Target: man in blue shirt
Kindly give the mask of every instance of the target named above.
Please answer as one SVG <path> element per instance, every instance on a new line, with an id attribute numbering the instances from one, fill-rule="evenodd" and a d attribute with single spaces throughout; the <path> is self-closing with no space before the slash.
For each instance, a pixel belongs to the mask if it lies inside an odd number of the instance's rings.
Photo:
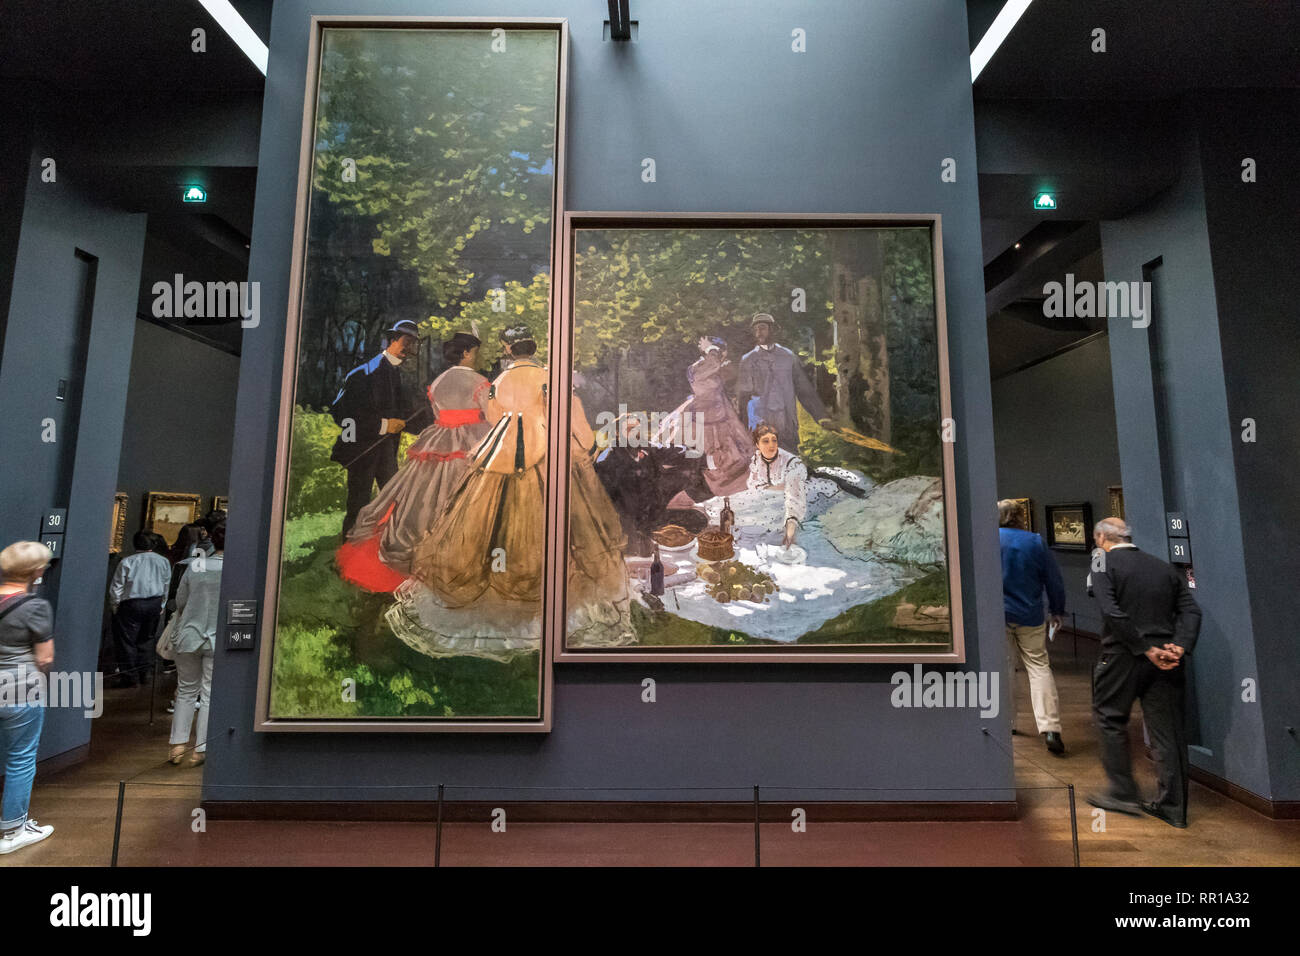
<path id="1" fill-rule="evenodd" d="M 1028 674 L 1031 699 L 1038 731 L 1045 738 L 1047 749 L 1056 756 L 1064 753 L 1057 691 L 1046 647 L 1046 626 L 1044 621 L 1043 594 L 1046 590 L 1053 629 L 1059 627 L 1065 608 L 1064 586 L 1058 566 L 1039 535 L 1019 527 L 1018 507 L 1015 501 L 1007 499 L 998 502 L 1005 619 L 1012 662 L 1018 652 Z"/>
<path id="2" fill-rule="evenodd" d="M 154 640 L 167 595 L 172 569 L 169 560 L 154 551 L 153 532 L 137 531 L 133 539 L 135 553 L 122 559 L 116 569 L 110 583 L 109 598 L 113 614 L 111 626 L 119 671 L 114 683 L 118 687 L 130 687 L 149 683 L 154 657 Z"/>

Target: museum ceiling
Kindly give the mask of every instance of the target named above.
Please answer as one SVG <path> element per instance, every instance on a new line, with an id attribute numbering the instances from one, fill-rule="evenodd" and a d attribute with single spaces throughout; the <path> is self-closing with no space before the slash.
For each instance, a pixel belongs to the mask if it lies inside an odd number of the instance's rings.
<path id="1" fill-rule="evenodd" d="M 1162 100 L 1193 90 L 1215 88 L 1292 88 L 1300 86 L 1300 4 L 1285 0 L 1147 0 L 1034 0 L 977 80 L 973 89 L 977 100 L 1000 98 Z M 967 0 L 973 47 L 1002 5 L 1000 0 Z M 1106 52 L 1092 52 L 1093 30 L 1105 29 Z M 1170 6 L 1177 6 L 1178 28 L 1168 29 Z"/>
<path id="2" fill-rule="evenodd" d="M 265 77 L 195 0 L 4 0 L 5 29 L 0 32 L 0 77 L 38 82 L 47 89 L 110 91 L 157 90 L 206 91 L 261 90 Z M 233 4 L 264 41 L 269 35 L 271 0 L 233 0 Z M 198 26 L 206 29 L 206 53 L 191 51 L 191 31 Z"/>
<path id="3" fill-rule="evenodd" d="M 1039 362 L 1100 332 L 1104 322 L 1043 320 L 1043 284 L 1072 274 L 1078 279 L 1103 280 L 1098 223 L 1125 216 L 1173 183 L 1177 170 L 1172 150 L 1181 118 L 1180 101 L 1195 90 L 1215 88 L 1293 88 L 1300 85 L 1300 4 L 1275 0 L 1179 0 L 1179 29 L 1167 29 L 1169 0 L 1034 0 L 978 77 L 974 88 L 990 372 L 995 378 Z M 1004 0 L 967 0 L 970 42 L 973 49 L 1004 5 Z M 1032 199 L 1044 190 L 1058 201 L 1054 212 L 1035 212 Z M 1098 28 L 1105 31 L 1105 52 L 1093 52 Z"/>
<path id="4" fill-rule="evenodd" d="M 187 273 L 245 272 L 251 233 L 263 75 L 196 0 L 4 0 L 5 30 L 0 33 L 0 76 L 11 89 L 19 90 L 39 121 L 47 147 L 60 155 L 60 172 L 113 208 L 149 215 L 146 258 L 160 274 L 182 266 Z M 269 38 L 271 0 L 233 0 L 233 5 L 262 40 Z M 196 336 L 237 353 L 241 331 L 237 323 L 193 330 Z M 189 184 L 201 184 L 208 198 L 200 205 L 180 205 L 180 195 Z M 205 52 L 192 50 L 192 30 L 205 29 Z M 208 134 L 215 125 L 223 131 L 218 138 Z"/>

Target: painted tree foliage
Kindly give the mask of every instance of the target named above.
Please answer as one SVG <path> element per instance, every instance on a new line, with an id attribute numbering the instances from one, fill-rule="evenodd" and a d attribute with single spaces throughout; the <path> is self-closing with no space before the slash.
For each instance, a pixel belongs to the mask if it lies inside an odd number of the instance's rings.
<path id="1" fill-rule="evenodd" d="M 498 38 L 483 30 L 438 30 L 435 43 L 421 30 L 326 30 L 315 129 L 310 237 L 305 284 L 300 400 L 308 405 L 327 405 L 346 371 L 377 348 L 380 331 L 398 318 L 432 323 L 457 318 L 464 305 L 509 282 L 531 287 L 533 277 L 549 268 L 549 231 L 554 178 L 557 36 L 553 31 L 513 30 Z"/>
<path id="2" fill-rule="evenodd" d="M 490 290 L 483 298 L 464 304 L 455 317 L 431 316 L 421 323 L 422 332 L 433 341 L 443 341 L 459 331 L 472 332 L 482 340 L 484 346 L 480 351 L 480 360 L 485 370 L 501 355 L 500 336 L 507 328 L 525 326 L 531 330 L 538 345 L 537 361 L 547 362 L 548 351 L 550 282 L 547 273 L 537 273 L 529 283 L 506 281 L 497 289 Z"/>
<path id="3" fill-rule="evenodd" d="M 726 340 L 733 363 L 752 347 L 751 318 L 756 311 L 770 312 L 781 325 L 776 339 L 797 354 L 838 422 L 900 448 L 900 457 L 858 451 L 809 423 L 804 438 L 824 450 L 825 461 L 841 455 L 878 475 L 938 473 L 938 399 L 929 236 L 927 229 L 726 230 L 649 229 L 583 231 L 577 239 L 574 321 L 575 366 L 582 374 L 584 404 L 590 414 L 626 403 L 630 409 L 671 410 L 689 395 L 685 369 L 699 356 L 695 345 L 700 336 L 718 336 Z"/>

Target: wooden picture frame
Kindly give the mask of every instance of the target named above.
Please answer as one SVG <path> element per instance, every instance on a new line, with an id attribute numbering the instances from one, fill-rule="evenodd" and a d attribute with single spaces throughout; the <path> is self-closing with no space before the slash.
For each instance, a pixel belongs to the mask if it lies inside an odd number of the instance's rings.
<path id="1" fill-rule="evenodd" d="M 129 499 L 129 495 L 124 492 L 117 492 L 114 497 L 109 554 L 120 554 L 123 550 L 124 546 Z"/>
<path id="2" fill-rule="evenodd" d="M 1032 499 L 1026 497 L 1009 499 L 1017 504 L 1017 515 L 1019 519 L 1019 528 L 1032 532 L 1036 531 L 1035 524 L 1035 517 Z"/>
<path id="3" fill-rule="evenodd" d="M 228 496 L 214 496 L 212 500 L 212 510 L 216 511 L 229 512 L 229 500 Z"/>
<path id="4" fill-rule="evenodd" d="M 1045 522 L 1048 546 L 1061 551 L 1090 552 L 1093 548 L 1092 539 L 1093 518 L 1091 504 L 1087 502 L 1072 503 L 1049 505 L 1045 506 Z"/>
<path id="5" fill-rule="evenodd" d="M 199 494 L 160 492 L 149 491 L 146 496 L 143 530 L 160 534 L 169 546 L 174 545 L 182 527 L 197 520 L 200 515 L 201 499 Z"/>
<path id="6" fill-rule="evenodd" d="M 500 157 L 513 174 L 521 175 L 525 166 L 535 184 L 550 176 L 549 188 L 527 190 L 533 201 L 544 207 L 543 197 L 549 200 L 549 211 L 509 220 L 509 228 L 531 234 L 538 270 L 532 274 L 548 280 L 548 287 L 540 307 L 543 313 L 542 328 L 549 328 L 555 293 L 553 278 L 557 273 L 560 213 L 564 207 L 565 133 L 569 36 L 568 21 L 564 18 L 364 16 L 312 16 L 307 62 L 306 92 L 299 151 L 299 170 L 279 421 L 263 612 L 261 623 L 255 729 L 260 732 L 343 732 L 388 733 L 399 732 L 546 733 L 552 728 L 552 673 L 549 642 L 543 634 L 536 647 L 535 710 L 529 713 L 515 711 L 502 714 L 471 713 L 446 715 L 445 711 L 404 714 L 347 713 L 297 712 L 276 704 L 277 646 L 283 635 L 299 625 L 282 616 L 285 587 L 295 587 L 287 570 L 289 548 L 318 555 L 338 547 L 338 532 L 320 537 L 306 546 L 288 543 L 286 526 L 295 516 L 290 512 L 290 459 L 297 441 L 304 440 L 294 428 L 300 388 L 300 348 L 306 347 L 318 330 L 304 329 L 304 311 L 309 301 L 308 271 L 313 260 L 308 238 L 316 223 L 310 224 L 317 199 L 316 148 L 321 139 L 318 124 L 323 120 L 321 90 L 327 71 L 323 64 L 330 43 L 346 44 L 332 48 L 336 54 L 347 49 L 346 45 L 381 33 L 395 41 L 388 49 L 403 47 L 407 40 L 431 39 L 431 48 L 437 46 L 434 35 L 458 32 L 475 34 L 483 56 L 508 54 L 512 50 L 545 46 L 537 34 L 554 35 L 554 74 L 548 72 L 534 103 L 553 96 L 543 105 L 532 105 L 526 115 L 511 118 L 517 128 L 509 142 L 512 148 Z M 398 647 L 394 655 L 408 669 L 405 675 L 423 681 L 416 690 L 437 691 L 435 684 L 458 683 L 433 679 L 440 672 L 444 673 L 458 665 L 455 653 L 439 656 L 426 656 L 408 642 L 405 647 Z M 436 128 L 426 118 L 429 108 L 410 125 L 416 136 L 443 135 L 441 122 Z M 501 100 L 521 104 L 536 91 L 518 86 L 504 89 Z M 444 148 L 456 144 L 457 136 L 470 136 L 458 128 L 427 148 L 445 156 Z M 441 97 L 442 86 L 410 83 L 401 95 L 420 96 L 433 89 Z M 453 102 L 467 104 L 460 111 L 477 110 L 472 116 L 485 116 L 479 97 L 461 96 Z M 521 140 L 530 135 L 542 138 L 543 145 L 531 154 L 518 154 Z M 524 65 L 534 79 L 551 69 L 535 57 Z M 421 63 L 436 64 L 447 62 L 436 50 Z M 549 596 L 543 591 L 539 596 L 540 620 L 544 623 L 548 611 L 542 602 Z M 387 244 L 392 237 L 375 238 L 374 243 L 385 246 L 381 254 L 388 255 Z M 537 253 L 536 244 L 543 239 L 550 243 L 544 255 Z M 472 82 L 479 71 L 466 71 L 456 75 Z M 427 309 L 411 321 L 434 321 Z M 332 189 L 339 180 L 321 181 L 321 189 Z M 361 167 L 356 176 L 375 175 L 376 171 Z M 424 192 L 449 185 L 445 177 Z M 380 631 L 389 619 L 386 615 L 373 628 Z M 498 162 L 489 162 L 490 173 L 496 176 Z M 396 640 L 397 635 L 391 626 L 386 639 Z M 553 125 L 545 110 L 554 107 Z M 356 606 L 357 599 L 336 604 Z M 338 163 L 340 153 L 325 158 Z M 504 136 L 492 141 L 498 150 Z M 355 123 L 354 117 L 344 116 L 341 121 Z M 393 168 L 411 168 L 409 164 L 395 164 Z M 523 44 L 518 43 L 524 33 L 530 35 Z M 477 149 L 482 145 L 474 140 L 469 146 Z M 519 195 L 518 185 L 514 191 L 503 195 Z M 405 122 L 393 128 L 407 129 Z M 343 465 L 320 465 L 321 469 Z M 350 627 L 352 622 L 343 622 L 340 626 Z M 329 692 L 337 694 L 336 683 Z M 484 345 L 496 346 L 485 338 Z M 465 657 L 478 656 L 472 650 Z M 339 389 L 338 380 L 330 387 Z M 417 170 L 410 175 L 424 175 Z M 422 389 L 430 383 L 423 380 Z"/>
<path id="7" fill-rule="evenodd" d="M 1115 516 L 1126 521 L 1124 493 L 1122 485 L 1112 485 L 1107 487 L 1108 511 L 1108 516 Z"/>
<path id="8" fill-rule="evenodd" d="M 670 661 L 719 662 L 814 662 L 891 663 L 924 661 L 961 662 L 965 660 L 953 445 L 941 439 L 941 421 L 951 418 L 943 270 L 941 223 L 939 215 L 659 213 L 618 212 L 570 212 L 565 215 L 564 253 L 558 326 L 553 333 L 552 363 L 561 367 L 563 378 L 554 391 L 551 421 L 565 425 L 551 429 L 552 468 L 549 488 L 563 534 L 553 534 L 548 542 L 552 577 L 548 584 L 552 594 L 550 628 L 557 662 Z M 733 237 L 743 244 L 748 238 L 810 230 L 826 243 L 855 232 L 887 233 L 902 230 L 927 231 L 920 245 L 930 268 L 933 310 L 930 317 L 933 346 L 933 384 L 933 419 L 917 425 L 917 434 L 933 434 L 934 471 L 925 481 L 937 484 L 942 509 L 935 547 L 942 559 L 931 564 L 928 573 L 932 578 L 937 566 L 946 576 L 941 586 L 917 578 L 910 582 L 938 590 L 939 597 L 907 603 L 903 585 L 881 593 L 880 619 L 871 632 L 853 630 L 856 621 L 876 620 L 862 613 L 869 602 L 849 603 L 801 635 L 790 636 L 792 618 L 786 616 L 780 638 L 744 632 L 734 644 L 740 626 L 712 623 L 694 627 L 707 615 L 718 617 L 711 605 L 704 606 L 699 591 L 707 579 L 701 571 L 688 598 L 697 602 L 691 609 L 683 610 L 679 598 L 675 608 L 665 595 L 658 610 L 653 602 L 647 602 L 629 573 L 629 615 L 633 620 L 633 638 L 627 639 L 627 625 L 612 622 L 607 609 L 584 595 L 575 601 L 574 590 L 609 594 L 607 587 L 593 588 L 586 582 L 573 583 L 574 554 L 591 551 L 586 543 L 573 552 L 570 539 L 586 533 L 573 520 L 590 521 L 583 516 L 599 498 L 599 492 L 573 491 L 581 484 L 591 488 L 590 478 L 565 466 L 565 460 L 574 460 L 576 469 L 586 469 L 577 457 L 587 423 L 596 426 L 603 415 L 616 422 L 626 417 L 567 398 L 591 380 L 590 368 L 574 370 L 586 361 L 579 340 L 585 336 L 583 321 L 599 323 L 601 314 L 609 314 L 601 302 L 594 305 L 587 282 L 578 273 L 580 256 L 591 250 L 585 233 L 664 233 L 663 243 L 675 242 L 674 231 L 687 236 L 710 230 Z M 677 631 L 663 638 L 660 644 L 641 643 L 645 632 L 635 620 L 648 614 L 656 618 L 666 614 L 678 619 L 668 625 L 695 634 L 704 633 L 709 643 L 686 644 L 675 640 Z M 762 597 L 756 589 L 737 599 L 735 610 L 760 615 L 776 606 L 788 615 L 788 601 L 799 599 L 769 590 Z M 604 645 L 577 644 L 569 638 L 575 627 L 594 632 L 588 621 L 596 621 L 607 631 L 622 627 L 623 635 Z M 719 294 L 717 308 L 709 310 L 734 332 L 742 323 L 734 315 L 741 310 L 728 295 Z M 851 276 L 847 289 L 827 294 L 837 298 L 857 294 Z M 838 281 L 838 274 L 832 268 L 824 280 L 828 289 Z M 753 563 L 748 551 L 738 543 L 733 553 Z M 757 587 L 782 589 L 782 584 L 757 579 Z M 582 304 L 592 319 L 578 319 L 576 309 Z M 776 311 L 753 307 L 741 317 L 747 323 L 751 312 Z M 575 408 L 582 408 L 589 422 L 578 421 Z M 800 311 L 785 299 L 785 314 Z M 868 285 L 881 279 L 883 272 L 870 275 Z M 813 309 L 814 295 L 807 295 L 808 309 Z M 897 635 L 905 631 L 911 640 L 905 643 Z M 688 575 L 691 568 L 680 564 L 676 566 Z M 684 615 L 697 612 L 699 617 L 687 619 Z M 848 305 L 840 305 L 844 315 L 849 313 Z M 781 576 L 773 564 L 773 579 Z M 662 367 L 653 360 L 646 367 Z M 687 555 L 686 565 L 697 560 Z M 852 635 L 861 635 L 862 640 L 852 641 Z M 575 494 L 582 495 L 576 507 Z"/>

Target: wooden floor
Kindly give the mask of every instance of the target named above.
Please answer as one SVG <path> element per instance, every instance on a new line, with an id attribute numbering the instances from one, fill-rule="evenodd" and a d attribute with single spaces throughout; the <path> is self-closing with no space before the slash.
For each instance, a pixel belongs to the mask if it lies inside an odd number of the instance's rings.
<path id="1" fill-rule="evenodd" d="M 1008 822 L 818 823 L 813 807 L 805 833 L 795 833 L 786 821 L 762 826 L 763 865 L 1072 865 L 1073 858 L 1066 782 L 1076 785 L 1081 863 L 1086 866 L 1177 865 L 1293 865 L 1300 861 L 1300 821 L 1272 821 L 1193 782 L 1188 829 L 1179 831 L 1151 818 L 1109 813 L 1101 831 L 1082 795 L 1104 783 L 1088 706 L 1088 661 L 1071 659 L 1068 640 L 1054 662 L 1062 703 L 1066 757 L 1052 757 L 1034 732 L 1025 675 L 1017 672 L 1018 728 L 1026 734 L 1006 741 L 1016 757 L 1020 820 Z M 38 777 L 31 808 L 34 817 L 57 828 L 50 840 L 0 859 L 0 865 L 108 865 L 111 853 L 118 780 L 130 777 L 119 860 L 122 865 L 427 865 L 433 863 L 435 827 L 421 823 L 333 823 L 294 821 L 202 821 L 196 818 L 202 770 L 165 763 L 169 717 L 161 709 L 168 692 L 160 692 L 155 724 L 148 725 L 148 689 L 108 691 L 104 716 L 97 721 L 89 760 L 67 770 Z M 511 823 L 503 835 L 482 824 L 456 823 L 444 826 L 441 860 L 445 865 L 753 865 L 753 825 L 741 823 Z M 1150 763 L 1139 756 L 1135 770 L 1148 792 L 1153 785 Z M 1141 755 L 1140 724 L 1134 721 L 1134 752 Z M 1080 657 L 1091 656 L 1093 645 L 1080 641 Z"/>
<path id="2" fill-rule="evenodd" d="M 1095 810 L 1084 802 L 1084 794 L 1104 788 L 1105 775 L 1100 763 L 1098 743 L 1090 712 L 1090 670 L 1097 645 L 1080 639 L 1078 660 L 1072 659 L 1070 638 L 1062 635 L 1051 649 L 1058 688 L 1066 753 L 1062 758 L 1050 755 L 1035 730 L 1024 671 L 1016 672 L 1017 729 L 1026 736 L 1013 736 L 1017 782 L 1020 787 L 1034 787 L 1057 779 L 1074 784 L 1076 790 L 1081 863 L 1085 866 L 1214 866 L 1295 865 L 1300 862 L 1300 821 L 1274 821 L 1193 781 L 1190 785 L 1188 828 L 1180 831 L 1152 817 L 1104 813 L 1104 821 L 1094 819 Z M 1140 705 L 1136 707 L 1130 725 L 1135 776 L 1147 800 L 1155 796 L 1155 781 L 1152 762 L 1146 758 L 1141 733 Z M 1104 823 L 1104 831 L 1092 829 Z"/>

